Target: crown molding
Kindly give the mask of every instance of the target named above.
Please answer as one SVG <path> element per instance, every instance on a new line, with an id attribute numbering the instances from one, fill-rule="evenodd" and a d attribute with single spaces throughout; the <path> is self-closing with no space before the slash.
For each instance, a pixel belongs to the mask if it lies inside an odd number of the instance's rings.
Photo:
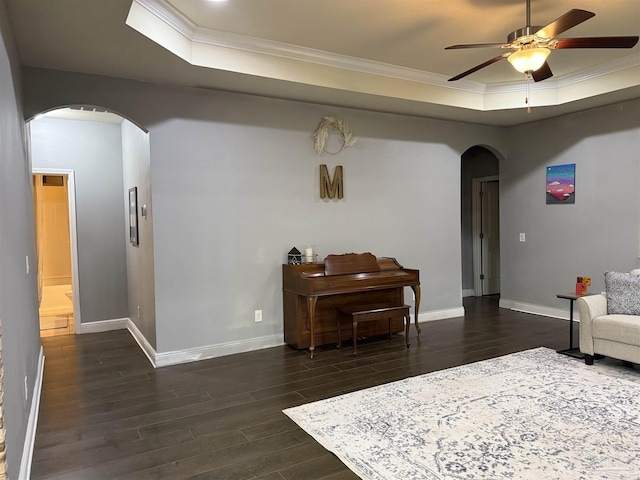
<path id="1" fill-rule="evenodd" d="M 192 40 L 199 43 L 285 58 L 298 61 L 313 63 L 326 66 L 357 71 L 363 73 L 379 75 L 433 85 L 446 86 L 448 76 L 365 59 L 275 41 L 199 27 Z M 482 84 L 475 82 L 469 82 L 468 87 L 475 91 L 483 90 Z"/>
<path id="2" fill-rule="evenodd" d="M 298 65 L 299 71 L 304 71 L 304 64 L 312 64 L 344 71 L 387 78 L 393 81 L 406 82 L 428 86 L 422 93 L 409 94 L 413 98 L 402 98 L 481 110 L 486 108 L 486 98 L 502 95 L 508 97 L 522 92 L 526 80 L 493 84 L 485 84 L 464 78 L 454 83 L 444 75 L 290 44 L 239 34 L 201 27 L 197 25 L 165 0 L 133 0 L 132 8 L 137 4 L 165 25 L 169 27 L 192 46 L 188 50 L 164 46 L 194 65 L 211 67 L 201 55 L 209 49 L 218 52 L 224 52 L 280 58 Z M 556 104 L 562 89 L 568 89 L 577 84 L 597 82 L 598 78 L 640 67 L 640 53 L 609 61 L 562 77 L 555 77 L 538 83 L 530 81 L 528 89 L 550 99 L 547 104 Z M 499 108 L 511 108 L 520 106 L 519 102 L 510 107 L 506 98 Z M 191 58 L 195 49 L 200 53 L 199 63 Z M 309 80 L 296 80 L 295 73 L 289 80 L 305 82 Z M 242 73 L 253 73 L 245 68 Z M 129 25 L 146 34 L 142 29 Z M 452 100 L 459 94 L 460 99 Z"/>
<path id="3" fill-rule="evenodd" d="M 197 25 L 165 0 L 133 0 L 138 4 L 186 38 L 196 43 L 235 50 L 272 56 L 354 71 L 454 89 L 472 93 L 484 93 L 486 88 L 485 84 L 465 79 L 452 84 L 445 75 L 354 57 L 286 43 L 239 34 L 201 27 Z"/>
<path id="4" fill-rule="evenodd" d="M 134 0 L 133 2 L 143 7 L 153 15 L 168 25 L 188 39 L 193 39 L 198 26 L 169 3 L 164 0 Z"/>
<path id="5" fill-rule="evenodd" d="M 640 53 L 630 55 L 602 63 L 594 67 L 582 70 L 573 74 L 564 76 L 558 79 L 557 84 L 557 88 L 562 88 L 589 80 L 619 72 L 629 69 L 635 68 L 640 66 Z"/>

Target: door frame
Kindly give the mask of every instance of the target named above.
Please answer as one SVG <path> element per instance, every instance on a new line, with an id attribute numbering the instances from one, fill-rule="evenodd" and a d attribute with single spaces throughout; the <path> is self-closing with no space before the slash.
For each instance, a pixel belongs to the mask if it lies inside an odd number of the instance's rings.
<path id="1" fill-rule="evenodd" d="M 472 228 L 473 250 L 473 266 L 474 288 L 474 296 L 478 297 L 482 295 L 482 282 L 480 278 L 482 267 L 481 241 L 480 237 L 482 222 L 482 205 L 480 198 L 481 187 L 483 182 L 499 181 L 499 174 L 492 176 L 472 178 Z"/>
<path id="2" fill-rule="evenodd" d="M 80 299 L 79 282 L 78 257 L 77 232 L 76 198 L 75 179 L 75 171 L 72 169 L 63 169 L 32 167 L 32 175 L 67 175 L 67 183 L 69 222 L 69 229 L 71 252 L 71 269 L 74 313 L 73 318 L 74 330 L 74 334 L 78 334 L 78 327 L 81 323 Z"/>

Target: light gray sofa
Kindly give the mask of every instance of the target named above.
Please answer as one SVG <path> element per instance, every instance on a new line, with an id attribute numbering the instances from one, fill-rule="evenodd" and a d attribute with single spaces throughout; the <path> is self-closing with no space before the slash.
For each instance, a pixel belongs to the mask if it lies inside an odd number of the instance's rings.
<path id="1" fill-rule="evenodd" d="M 578 309 L 580 318 L 580 350 L 585 356 L 585 362 L 588 366 L 593 364 L 594 356 L 598 354 L 640 364 L 640 316 L 636 315 L 614 314 L 607 314 L 607 295 L 599 294 L 591 296 L 577 298 Z"/>

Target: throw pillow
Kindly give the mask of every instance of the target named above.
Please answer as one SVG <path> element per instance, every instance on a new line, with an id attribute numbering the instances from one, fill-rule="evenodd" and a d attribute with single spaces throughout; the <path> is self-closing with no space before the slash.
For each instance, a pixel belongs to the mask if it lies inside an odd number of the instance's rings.
<path id="1" fill-rule="evenodd" d="M 608 314 L 617 314 L 640 315 L 640 276 L 633 275 L 629 273 L 615 272 L 605 272 L 605 286 L 607 298 L 607 306 Z"/>

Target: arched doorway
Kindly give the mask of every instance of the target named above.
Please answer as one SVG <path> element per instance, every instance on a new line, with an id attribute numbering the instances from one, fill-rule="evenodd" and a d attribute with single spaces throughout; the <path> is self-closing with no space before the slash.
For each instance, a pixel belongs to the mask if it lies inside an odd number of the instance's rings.
<path id="1" fill-rule="evenodd" d="M 121 116 L 95 107 L 79 106 L 52 110 L 29 121 L 28 126 L 31 162 L 35 181 L 45 184 L 44 190 L 34 194 L 38 252 L 55 251 L 54 245 L 43 246 L 38 231 L 43 232 L 47 227 L 38 226 L 39 218 L 37 197 L 50 198 L 56 184 L 65 189 L 54 195 L 59 203 L 65 195 L 67 202 L 64 207 L 57 206 L 55 219 L 50 221 L 50 227 L 60 237 L 65 228 L 57 228 L 54 220 L 63 220 L 69 239 L 61 241 L 61 249 L 38 261 L 45 276 L 39 283 L 44 291 L 41 298 L 45 301 L 40 323 L 42 336 L 72 333 L 86 333 L 127 327 L 128 322 L 155 324 L 155 314 L 153 280 L 145 273 L 154 269 L 147 262 L 152 255 L 152 231 L 150 215 L 149 152 L 147 132 Z M 140 211 L 139 237 L 145 241 L 135 245 L 129 243 L 128 191 L 133 187 L 137 189 L 140 209 L 144 206 L 144 217 Z M 52 274 L 51 263 L 59 263 L 65 249 L 71 253 L 71 268 L 59 268 Z M 43 313 L 57 316 L 43 319 Z M 68 213 L 65 219 L 60 218 L 65 209 Z M 46 242 L 54 241 L 48 236 Z M 63 321 L 66 315 L 70 322 Z"/>
<path id="2" fill-rule="evenodd" d="M 500 290 L 499 201 L 499 160 L 493 152 L 482 146 L 472 146 L 461 155 L 461 182 L 462 286 L 463 296 L 478 296 L 499 294 Z"/>

